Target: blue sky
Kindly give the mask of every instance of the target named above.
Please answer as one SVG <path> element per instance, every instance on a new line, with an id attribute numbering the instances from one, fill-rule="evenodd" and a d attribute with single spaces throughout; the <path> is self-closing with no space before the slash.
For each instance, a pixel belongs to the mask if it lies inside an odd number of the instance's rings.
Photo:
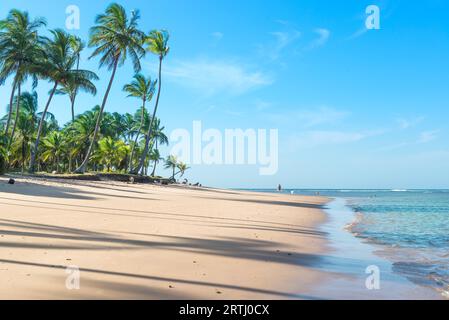
<path id="1" fill-rule="evenodd" d="M 449 4 L 443 0 L 419 1 L 317 1 L 205 0 L 151 1 L 136 0 L 122 2 L 129 11 L 137 7 L 141 12 L 141 28 L 146 31 L 157 28 L 169 29 L 171 51 L 165 62 L 163 88 L 159 114 L 169 134 L 175 128 L 191 129 L 193 120 L 201 120 L 205 128 L 279 129 L 279 172 L 272 176 L 259 176 L 258 166 L 216 166 L 194 165 L 187 175 L 189 180 L 220 187 L 275 187 L 279 182 L 286 187 L 311 188 L 449 188 L 449 24 Z M 73 32 L 86 39 L 96 14 L 103 12 L 111 1 L 88 1 L 82 0 L 58 1 L 2 0 L 0 7 L 3 17 L 13 7 L 28 11 L 33 16 L 43 16 L 47 18 L 49 28 L 64 28 L 67 5 L 76 4 L 81 10 L 81 30 Z M 106 111 L 135 112 L 139 105 L 138 101 L 126 97 L 121 88 L 134 76 L 129 63 L 120 69 Z M 83 53 L 82 67 L 97 71 L 101 79 L 97 84 L 99 93 L 95 98 L 82 93 L 77 100 L 77 114 L 100 103 L 110 74 L 104 69 L 97 70 L 98 59 L 87 60 L 91 49 Z M 365 30 L 365 8 L 372 4 L 380 6 L 381 30 Z M 69 105 L 66 97 L 56 97 L 50 108 L 62 125 L 70 118 Z M 143 73 L 156 76 L 156 58 L 150 55 L 144 59 Z M 0 90 L 0 116 L 4 115 L 10 88 L 9 81 Z M 41 81 L 38 88 L 40 106 L 44 105 L 50 85 Z"/>

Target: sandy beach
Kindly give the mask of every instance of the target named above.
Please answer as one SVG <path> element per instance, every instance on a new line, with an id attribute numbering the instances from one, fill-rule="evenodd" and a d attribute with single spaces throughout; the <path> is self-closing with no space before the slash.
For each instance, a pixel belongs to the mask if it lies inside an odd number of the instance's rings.
<path id="1" fill-rule="evenodd" d="M 5 178 L 0 178 L 0 259 L 1 299 L 309 299 L 320 298 L 308 295 L 309 289 L 325 277 L 324 271 L 315 268 L 326 251 L 325 233 L 318 226 L 327 219 L 322 209 L 328 198 L 295 196 L 173 186 L 133 185 L 115 182 L 43 181 L 18 179 L 15 185 L 8 185 Z M 74 266 L 80 269 L 80 288 L 69 290 L 66 285 L 68 266 Z"/>

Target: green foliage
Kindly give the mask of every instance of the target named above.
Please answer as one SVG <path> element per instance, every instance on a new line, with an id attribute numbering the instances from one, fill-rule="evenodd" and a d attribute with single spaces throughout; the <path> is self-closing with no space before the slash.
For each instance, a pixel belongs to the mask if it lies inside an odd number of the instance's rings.
<path id="1" fill-rule="evenodd" d="M 103 112 L 109 90 L 114 78 L 112 76 L 101 106 L 97 106 L 79 115 L 75 115 L 75 101 L 78 94 L 85 93 L 96 95 L 97 89 L 93 82 L 99 79 L 94 72 L 80 68 L 81 53 L 85 47 L 83 40 L 60 29 L 50 30 L 50 37 L 42 37 L 39 32 L 47 25 L 43 18 L 32 19 L 28 13 L 13 9 L 6 18 L 0 21 L 0 85 L 4 85 L 8 78 L 12 79 L 7 115 L 0 120 L 0 174 L 3 174 L 6 168 L 12 172 L 30 170 L 64 173 L 70 172 L 81 164 L 89 162 L 85 169 L 96 171 L 104 171 L 127 172 L 128 168 L 139 164 L 138 158 L 144 158 L 144 173 L 153 165 L 153 175 L 157 165 L 162 158 L 157 146 L 168 144 L 168 139 L 164 132 L 165 128 L 156 117 L 157 103 L 152 117 L 145 107 L 145 103 L 150 102 L 155 94 L 157 82 L 141 74 L 136 74 L 130 83 L 123 88 L 127 94 L 140 100 L 141 106 L 124 114 Z M 94 50 L 89 58 L 98 57 L 100 67 L 105 66 L 112 70 L 130 60 L 136 73 L 141 70 L 141 60 L 147 51 L 156 55 L 162 60 L 168 53 L 168 32 L 161 30 L 152 31 L 147 35 L 138 28 L 139 11 L 135 10 L 128 15 L 122 6 L 113 3 L 101 14 L 96 17 L 95 24 L 91 29 L 88 45 Z M 66 95 L 69 99 L 73 119 L 61 128 L 52 113 L 48 111 L 54 94 Z M 38 105 L 38 96 L 35 90 L 39 79 L 49 81 L 53 86 L 44 105 Z M 176 160 L 174 165 L 173 177 L 179 174 L 183 175 L 188 168 Z M 26 85 L 29 77 L 32 81 L 32 93 L 21 89 Z M 137 156 L 131 156 L 131 149 Z M 152 146 L 149 153 L 147 145 Z M 158 98 L 160 93 L 159 83 Z"/>

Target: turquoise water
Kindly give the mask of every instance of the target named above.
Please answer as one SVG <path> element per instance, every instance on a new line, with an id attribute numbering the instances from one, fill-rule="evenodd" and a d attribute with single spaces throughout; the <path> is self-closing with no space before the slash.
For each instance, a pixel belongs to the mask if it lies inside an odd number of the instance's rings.
<path id="1" fill-rule="evenodd" d="M 307 195 L 319 195 L 346 199 L 348 205 L 356 214 L 357 219 L 351 226 L 350 231 L 356 236 L 368 242 L 375 244 L 378 249 L 376 253 L 393 262 L 393 270 L 419 285 L 429 286 L 441 292 L 444 296 L 449 297 L 449 190 L 299 190 L 284 190 L 283 193 Z"/>

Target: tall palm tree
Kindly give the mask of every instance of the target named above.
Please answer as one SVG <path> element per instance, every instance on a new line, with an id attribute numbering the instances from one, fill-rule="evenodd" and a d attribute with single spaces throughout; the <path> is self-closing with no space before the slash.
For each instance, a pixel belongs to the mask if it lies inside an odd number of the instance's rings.
<path id="1" fill-rule="evenodd" d="M 101 105 L 93 137 L 83 162 L 75 172 L 82 173 L 86 171 L 88 162 L 96 141 L 105 106 L 116 74 L 117 67 L 124 64 L 129 55 L 133 63 L 134 70 L 137 74 L 141 69 L 140 59 L 145 55 L 145 51 L 142 46 L 144 38 L 144 33 L 138 29 L 137 23 L 140 17 L 138 10 L 132 12 L 129 19 L 124 8 L 118 4 L 114 3 L 107 8 L 105 13 L 97 16 L 95 26 L 91 28 L 89 47 L 97 47 L 90 58 L 101 55 L 100 62 L 100 67 L 107 66 L 112 72 L 110 80 Z"/>
<path id="2" fill-rule="evenodd" d="M 146 139 L 144 148 L 138 167 L 132 173 L 138 174 L 143 167 L 148 154 L 153 127 L 153 121 L 155 120 L 157 112 L 160 97 L 162 81 L 162 62 L 163 60 L 169 52 L 168 39 L 169 41 L 169 33 L 164 30 L 155 30 L 150 32 L 149 36 L 146 38 L 145 42 L 147 45 L 147 50 L 152 53 L 158 56 L 159 60 L 158 85 L 158 91 L 155 105 L 149 128 L 148 134 L 146 135 Z"/>
<path id="3" fill-rule="evenodd" d="M 45 59 L 38 62 L 37 71 L 40 76 L 49 80 L 54 83 L 52 90 L 51 90 L 39 125 L 34 147 L 31 151 L 31 157 L 29 171 L 32 174 L 35 170 L 35 164 L 43 126 L 45 117 L 53 97 L 59 85 L 66 85 L 71 82 L 75 83 L 77 87 L 94 94 L 96 93 L 96 89 L 92 81 L 98 79 L 97 75 L 93 72 L 86 70 L 75 70 L 73 68 L 77 60 L 77 57 L 72 48 L 71 43 L 71 36 L 67 33 L 60 29 L 56 29 L 51 31 L 53 38 L 52 40 L 48 39 L 44 42 Z"/>
<path id="4" fill-rule="evenodd" d="M 66 95 L 69 97 L 71 105 L 71 109 L 72 121 L 76 120 L 75 119 L 75 100 L 79 89 L 85 90 L 79 87 L 75 81 L 69 81 L 63 85 L 62 85 L 60 89 L 56 90 L 55 94 L 60 95 Z M 80 38 L 75 36 L 71 36 L 70 40 L 70 44 L 72 48 L 73 53 L 76 57 L 76 70 L 79 70 L 80 60 L 80 56 L 82 51 L 85 47 L 84 42 Z"/>
<path id="5" fill-rule="evenodd" d="M 18 90 L 17 111 L 20 103 L 21 86 L 33 72 L 32 69 L 35 63 L 42 55 L 42 51 L 39 47 L 43 40 L 38 34 L 38 29 L 47 24 L 43 18 L 37 18 L 32 21 L 27 12 L 22 12 L 13 8 L 9 13 L 5 20 L 0 21 L 0 83 L 3 83 L 10 75 L 14 75 L 7 120 L 5 128 L 5 136 L 9 132 L 11 121 L 14 95 L 16 90 Z M 12 131 L 9 145 L 11 145 L 16 126 L 15 124 Z M 37 86 L 37 78 L 33 76 L 33 87 Z M 19 112 L 16 112 L 16 121 L 19 116 Z"/>
<path id="6" fill-rule="evenodd" d="M 151 100 L 154 94 L 156 82 L 151 80 L 151 77 L 147 78 L 141 74 L 136 74 L 133 81 L 131 83 L 124 86 L 123 90 L 128 93 L 128 97 L 133 97 L 138 98 L 142 100 L 141 113 L 141 119 L 139 128 L 135 137 L 134 143 L 132 147 L 129 164 L 129 171 L 132 172 L 132 163 L 134 156 L 135 148 L 137 144 L 140 134 L 144 125 L 145 115 L 145 108 L 146 102 Z"/>

